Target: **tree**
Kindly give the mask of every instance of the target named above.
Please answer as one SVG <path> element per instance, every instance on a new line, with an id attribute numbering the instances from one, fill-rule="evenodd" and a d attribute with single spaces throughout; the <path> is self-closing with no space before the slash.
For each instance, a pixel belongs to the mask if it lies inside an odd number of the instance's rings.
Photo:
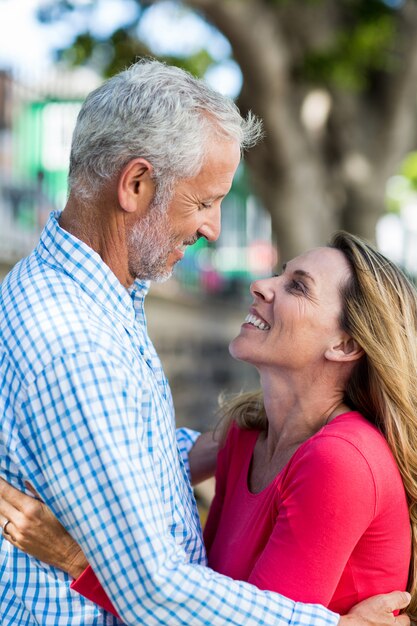
<path id="1" fill-rule="evenodd" d="M 243 75 L 243 86 L 237 102 L 242 111 L 252 110 L 264 120 L 265 140 L 247 155 L 253 183 L 261 200 L 271 213 L 273 226 L 283 258 L 291 257 L 303 250 L 325 242 L 332 231 L 341 227 L 372 240 L 377 220 L 384 210 L 385 184 L 408 150 L 415 147 L 417 74 L 417 4 L 414 0 L 216 0 L 186 0 L 187 5 L 201 14 L 228 38 Z M 137 39 L 134 22 L 113 34 L 114 52 L 104 70 L 112 73 L 136 56 L 150 52 Z M 76 62 L 87 62 L 102 43 L 87 33 L 78 38 L 67 55 L 75 55 Z M 214 60 L 203 50 L 185 65 L 201 73 Z M 157 2 L 136 0 L 142 11 Z M 65 0 L 68 9 L 72 2 Z"/>

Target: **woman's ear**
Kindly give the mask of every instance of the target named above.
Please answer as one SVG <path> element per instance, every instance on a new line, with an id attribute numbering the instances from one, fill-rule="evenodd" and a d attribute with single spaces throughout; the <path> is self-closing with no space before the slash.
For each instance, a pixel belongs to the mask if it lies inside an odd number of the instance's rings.
<path id="1" fill-rule="evenodd" d="M 364 355 L 364 351 L 358 343 L 352 338 L 345 333 L 344 336 L 337 339 L 325 352 L 325 358 L 330 361 L 347 362 L 351 362 L 359 359 Z"/>
<path id="2" fill-rule="evenodd" d="M 152 177 L 153 169 L 152 165 L 145 159 L 141 158 L 137 158 L 131 160 L 123 169 L 119 177 L 117 192 L 120 207 L 125 211 L 129 213 L 140 212 L 145 214 L 150 203 L 154 197 L 155 189 L 155 183 Z"/>

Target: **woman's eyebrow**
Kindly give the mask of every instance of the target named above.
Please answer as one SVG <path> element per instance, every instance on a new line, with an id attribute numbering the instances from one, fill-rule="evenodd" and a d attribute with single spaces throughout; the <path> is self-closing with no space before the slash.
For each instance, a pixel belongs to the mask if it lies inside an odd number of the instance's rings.
<path id="1" fill-rule="evenodd" d="M 304 270 L 300 269 L 295 269 L 297 270 L 292 270 L 293 275 L 298 275 L 308 279 L 311 280 L 315 285 L 315 281 L 312 275 L 308 272 Z M 286 263 L 282 266 L 282 270 L 284 273 L 287 267 L 287 263 Z"/>

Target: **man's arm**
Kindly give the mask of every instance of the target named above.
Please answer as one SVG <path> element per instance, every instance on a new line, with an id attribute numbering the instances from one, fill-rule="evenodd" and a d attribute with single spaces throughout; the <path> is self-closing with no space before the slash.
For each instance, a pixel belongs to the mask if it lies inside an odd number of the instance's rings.
<path id="1" fill-rule="evenodd" d="M 125 624 L 218 625 L 234 624 L 284 626 L 299 624 L 321 626 L 334 626 L 339 617 L 319 606 L 297 604 L 281 596 L 259 590 L 249 584 L 231 580 L 203 566 L 190 563 L 183 549 L 168 527 L 164 497 L 161 492 L 159 471 L 149 438 L 155 416 L 150 410 L 151 400 L 149 393 L 138 385 L 138 372 L 131 371 L 125 364 L 95 352 L 66 356 L 53 362 L 30 386 L 17 417 L 20 440 L 11 452 L 17 464 L 25 469 L 36 490 L 79 544 Z M 161 455 L 173 453 L 171 466 L 174 475 L 178 460 L 175 441 L 169 440 Z M 179 501 L 185 501 L 190 486 L 178 482 Z M 190 550 L 192 560 L 200 552 L 197 543 Z"/>

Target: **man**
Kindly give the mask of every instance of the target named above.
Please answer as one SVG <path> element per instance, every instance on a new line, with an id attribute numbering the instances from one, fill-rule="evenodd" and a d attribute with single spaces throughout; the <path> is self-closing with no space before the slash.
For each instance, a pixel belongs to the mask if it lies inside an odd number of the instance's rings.
<path id="1" fill-rule="evenodd" d="M 222 576 L 205 567 L 206 563 L 197 511 L 187 475 L 187 454 L 196 436 L 181 431 L 176 442 L 171 395 L 158 358 L 147 334 L 143 305 L 148 286 L 145 280 L 164 280 L 187 248 L 201 236 L 214 241 L 220 233 L 220 203 L 229 190 L 243 149 L 255 141 L 261 130 L 253 117 L 243 121 L 234 104 L 180 70 L 149 61 L 132 66 L 89 95 L 79 115 L 72 143 L 68 201 L 61 215 L 52 215 L 34 252 L 16 266 L 2 284 L 0 369 L 2 381 L 0 407 L 2 416 L 0 450 L 2 475 L 21 490 L 28 479 L 82 548 L 125 624 L 212 624 L 308 624 L 332 626 L 340 617 L 319 606 L 297 604 L 280 596 Z M 110 624 L 113 618 L 70 590 L 68 576 L 28 557 L 2 541 L 1 607 L 2 624 Z M 377 622 L 407 599 L 399 594 L 384 601 Z M 364 626 L 367 622 L 353 615 L 342 619 Z"/>

